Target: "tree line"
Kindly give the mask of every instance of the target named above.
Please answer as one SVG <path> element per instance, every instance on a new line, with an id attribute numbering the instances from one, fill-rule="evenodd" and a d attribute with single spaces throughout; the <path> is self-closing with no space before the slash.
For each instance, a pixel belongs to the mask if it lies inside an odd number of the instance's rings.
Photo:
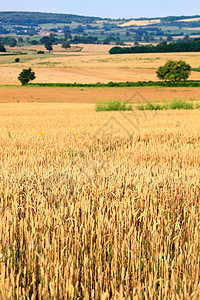
<path id="1" fill-rule="evenodd" d="M 71 14 L 61 14 L 49 13 L 29 12 L 0 12 L 0 23 L 2 24 L 19 25 L 32 26 L 36 26 L 40 24 L 53 23 L 62 23 L 69 24 L 73 22 L 81 23 L 84 24 L 96 22 L 97 20 L 101 20 L 101 18 L 95 17 L 80 16 Z"/>
<path id="2" fill-rule="evenodd" d="M 164 41 L 155 46 L 152 45 L 128 47 L 122 47 L 116 46 L 111 48 L 109 52 L 111 54 L 117 54 L 136 53 L 159 53 L 178 52 L 199 52 L 200 50 L 200 39 L 197 38 L 192 41 L 191 40 L 184 42 L 173 42 L 168 44 L 166 41 Z"/>

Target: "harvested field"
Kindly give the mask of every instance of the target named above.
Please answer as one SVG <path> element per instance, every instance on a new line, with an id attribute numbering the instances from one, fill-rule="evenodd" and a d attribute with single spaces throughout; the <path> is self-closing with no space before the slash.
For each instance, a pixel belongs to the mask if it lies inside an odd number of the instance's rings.
<path id="1" fill-rule="evenodd" d="M 196 20 L 196 22 L 199 21 L 200 21 L 200 17 L 196 17 L 198 18 L 187 18 L 178 20 L 175 22 L 195 22 Z"/>
<path id="2" fill-rule="evenodd" d="M 200 101 L 200 88 L 166 88 L 156 87 L 134 88 L 62 88 L 40 87 L 21 87 L 5 86 L 0 88 L 0 103 L 25 102 L 54 102 L 77 103 L 95 103 L 99 101 L 104 101 L 118 99 L 129 101 L 135 103 L 139 103 L 148 101 L 157 102 L 161 102 L 165 100 L 170 101 L 175 98 L 189 101 L 192 98 Z"/>
<path id="3" fill-rule="evenodd" d="M 161 20 L 159 19 L 150 19 L 148 20 L 131 20 L 120 25 L 118 25 L 122 27 L 133 26 L 144 26 L 157 24 L 161 22 Z"/>
<path id="4" fill-rule="evenodd" d="M 11 84 L 20 84 L 17 78 L 22 69 L 30 67 L 36 72 L 36 78 L 34 82 L 64 83 L 68 82 L 72 83 L 76 82 L 81 83 L 92 83 L 101 82 L 106 83 L 110 81 L 114 81 L 118 82 L 123 81 L 156 81 L 156 71 L 160 65 L 164 65 L 168 59 L 177 60 L 183 60 L 190 64 L 192 68 L 198 68 L 200 65 L 200 53 L 185 53 L 137 54 L 109 55 L 108 52 L 111 46 L 107 45 L 85 45 L 81 44 L 76 46 L 84 49 L 80 52 L 59 52 L 60 46 L 55 47 L 56 52 L 39 55 L 32 53 L 20 56 L 20 63 L 14 63 L 15 56 L 0 56 L 0 85 Z M 200 74 L 196 72 L 192 72 L 190 79 L 193 80 L 200 80 Z M 35 46 L 30 49 L 40 49 L 41 46 Z M 26 51 L 26 49 L 22 49 L 21 51 Z"/>
<path id="5" fill-rule="evenodd" d="M 189 111 L 130 112 L 96 113 L 93 104 L 35 103 L 17 103 L 13 104 L 1 104 L 0 115 L 1 136 L 0 141 L 0 213 L 1 217 L 0 230 L 0 299 L 7 299 L 167 299 L 200 299 L 200 270 L 199 265 L 200 245 L 200 227 L 199 208 L 200 186 L 199 176 L 200 146 L 199 129 L 200 125 L 199 110 Z"/>

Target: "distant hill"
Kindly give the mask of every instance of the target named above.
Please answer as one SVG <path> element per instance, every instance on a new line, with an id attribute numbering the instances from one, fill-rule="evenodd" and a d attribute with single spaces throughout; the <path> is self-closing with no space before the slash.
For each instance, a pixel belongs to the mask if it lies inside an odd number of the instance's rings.
<path id="1" fill-rule="evenodd" d="M 170 17 L 158 18 L 146 19 L 148 18 L 132 19 L 127 22 L 125 22 L 120 25 L 121 27 L 138 26 L 143 26 L 167 24 L 170 25 L 178 23 L 184 23 L 182 24 L 192 23 L 195 25 L 200 22 L 200 16 L 193 16 L 185 17 L 183 16 L 179 17 L 172 16 Z"/>
<path id="2" fill-rule="evenodd" d="M 54 23 L 60 23 L 69 24 L 73 22 L 85 24 L 92 23 L 99 20 L 103 20 L 101 18 L 95 17 L 91 17 L 67 14 L 47 13 L 31 12 L 0 12 L 0 21 L 2 25 L 7 25 L 36 26 L 41 24 Z"/>
<path id="3" fill-rule="evenodd" d="M 196 18 L 191 17 L 193 18 L 184 18 L 176 21 L 179 22 L 199 22 L 200 21 L 200 17 L 194 17 Z"/>
<path id="4" fill-rule="evenodd" d="M 41 24 L 53 23 L 54 24 L 60 23 L 67 24 L 75 23 L 88 24 L 94 23 L 100 21 L 110 22 L 117 21 L 118 25 L 122 27 L 137 26 L 146 26 L 159 24 L 159 25 L 167 23 L 169 25 L 178 22 L 182 24 L 191 24 L 191 22 L 194 26 L 200 22 L 200 15 L 192 16 L 172 16 L 160 18 L 154 18 L 124 19 L 126 18 L 116 20 L 112 19 L 105 18 L 84 16 L 69 14 L 48 13 L 32 12 L 17 12 L 13 11 L 13 12 L 7 11 L 9 12 L 0 12 L 0 25 L 9 25 L 32 26 L 37 26 Z"/>

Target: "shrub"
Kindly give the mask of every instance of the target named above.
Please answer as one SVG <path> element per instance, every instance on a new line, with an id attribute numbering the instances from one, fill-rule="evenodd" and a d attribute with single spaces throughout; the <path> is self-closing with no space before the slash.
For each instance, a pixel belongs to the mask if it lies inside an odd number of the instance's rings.
<path id="1" fill-rule="evenodd" d="M 150 102 L 149 102 L 145 104 L 139 105 L 137 106 L 137 110 L 162 110 L 173 109 L 171 110 L 180 109 L 189 109 L 200 108 L 200 105 L 198 104 L 194 105 L 196 106 L 194 107 L 193 103 L 191 103 L 184 101 L 175 99 L 171 102 L 167 103 L 166 102 L 161 105 L 159 104 L 154 104 Z"/>
<path id="2" fill-rule="evenodd" d="M 175 99 L 173 102 L 169 103 L 169 108 L 173 110 L 178 109 L 192 109 L 194 108 L 193 103 L 191 103 Z"/>
<path id="3" fill-rule="evenodd" d="M 161 110 L 165 108 L 159 104 L 154 104 L 150 102 L 147 102 L 146 105 L 138 105 L 137 108 L 139 110 Z"/>
<path id="4" fill-rule="evenodd" d="M 138 104 L 137 109 L 142 111 L 145 110 L 145 106 L 142 104 L 143 105 L 139 105 Z"/>
<path id="5" fill-rule="evenodd" d="M 155 110 L 155 105 L 149 102 L 147 102 L 146 106 L 146 110 Z"/>
<path id="6" fill-rule="evenodd" d="M 198 109 L 200 108 L 200 104 L 196 103 L 195 108 Z"/>
<path id="7" fill-rule="evenodd" d="M 132 104 L 128 104 L 125 102 L 121 102 L 121 100 L 113 100 L 115 101 L 110 101 L 102 103 L 100 103 L 96 104 L 95 110 L 98 112 L 99 111 L 128 111 L 132 110 Z"/>
<path id="8" fill-rule="evenodd" d="M 169 103 L 165 102 L 162 106 L 164 110 L 168 110 L 169 108 Z"/>
<path id="9" fill-rule="evenodd" d="M 41 50 L 37 51 L 37 54 L 44 54 L 44 51 L 39 51 Z"/>
<path id="10" fill-rule="evenodd" d="M 6 52 L 6 49 L 2 43 L 0 43 L 0 52 Z"/>
<path id="11" fill-rule="evenodd" d="M 20 58 L 15 58 L 15 62 L 18 63 L 20 60 Z"/>
<path id="12" fill-rule="evenodd" d="M 29 69 L 23 69 L 21 73 L 19 74 L 18 79 L 22 84 L 22 85 L 26 85 L 29 81 L 33 80 L 37 77 L 35 77 L 35 72 L 33 72 L 31 68 L 27 68 Z"/>

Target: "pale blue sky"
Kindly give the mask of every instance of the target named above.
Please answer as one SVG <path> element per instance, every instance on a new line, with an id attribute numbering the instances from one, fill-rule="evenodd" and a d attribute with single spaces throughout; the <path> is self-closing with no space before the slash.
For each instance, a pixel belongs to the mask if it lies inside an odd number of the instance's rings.
<path id="1" fill-rule="evenodd" d="M 108 17 L 113 18 L 127 18 L 150 17 L 159 17 L 173 15 L 200 15 L 200 0 L 151 0 L 152 1 L 144 0 L 137 0 L 139 1 L 131 0 L 124 0 L 120 1 L 114 0 L 101 0 L 97 1 L 89 0 L 72 0 L 68 1 L 60 0 L 6 0 L 1 3 L 0 7 L 0 11 L 26 11 L 47 12 L 64 13 L 84 15 L 91 16 Z"/>

